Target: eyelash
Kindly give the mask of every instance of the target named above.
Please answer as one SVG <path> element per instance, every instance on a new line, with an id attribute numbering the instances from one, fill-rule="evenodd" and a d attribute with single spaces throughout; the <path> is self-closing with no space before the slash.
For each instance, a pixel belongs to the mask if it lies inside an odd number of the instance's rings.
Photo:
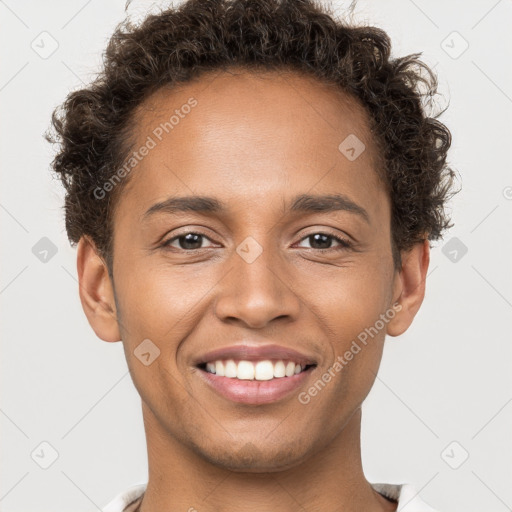
<path id="1" fill-rule="evenodd" d="M 322 252 L 336 251 L 341 250 L 349 250 L 353 249 L 353 243 L 347 239 L 343 237 L 338 236 L 320 231 L 320 232 L 311 233 L 302 238 L 301 238 L 300 242 L 316 234 L 320 234 L 328 237 L 338 242 L 342 247 L 334 247 L 323 249 L 316 249 L 312 248 L 311 250 Z M 203 249 L 183 249 L 169 246 L 174 241 L 186 236 L 190 234 L 197 235 L 201 236 L 209 240 L 209 237 L 203 233 L 199 232 L 191 231 L 177 235 L 161 244 L 161 248 L 162 247 L 167 250 L 174 250 L 186 252 L 190 252 L 199 251 Z"/>

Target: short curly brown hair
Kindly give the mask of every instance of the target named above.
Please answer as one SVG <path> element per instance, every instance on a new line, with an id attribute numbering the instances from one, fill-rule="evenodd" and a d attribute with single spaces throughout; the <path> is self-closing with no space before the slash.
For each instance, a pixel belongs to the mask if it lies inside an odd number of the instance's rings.
<path id="1" fill-rule="evenodd" d="M 430 117 L 426 114 L 422 100 L 437 94 L 437 78 L 429 67 L 419 59 L 420 53 L 392 59 L 390 38 L 384 30 L 371 26 L 356 26 L 339 19 L 326 7 L 315 4 L 313 0 L 189 0 L 179 5 L 148 16 L 138 25 L 127 19 L 116 27 L 104 54 L 104 67 L 90 86 L 70 93 L 63 104 L 54 110 L 51 123 L 55 134 L 45 133 L 48 142 L 61 144 L 51 166 L 66 188 L 65 207 L 66 230 L 71 244 L 75 245 L 84 234 L 94 241 L 112 276 L 113 212 L 126 179 L 99 201 L 94 192 L 121 168 L 129 155 L 137 107 L 156 90 L 196 79 L 202 72 L 228 69 L 292 70 L 338 86 L 367 109 L 384 167 L 381 171 L 392 203 L 391 233 L 395 268 L 401 268 L 400 251 L 410 249 L 417 241 L 441 239 L 443 230 L 452 226 L 445 210 L 445 203 L 451 195 L 454 172 L 446 163 L 447 152 L 451 144 L 451 133 L 437 118 L 444 110 Z"/>

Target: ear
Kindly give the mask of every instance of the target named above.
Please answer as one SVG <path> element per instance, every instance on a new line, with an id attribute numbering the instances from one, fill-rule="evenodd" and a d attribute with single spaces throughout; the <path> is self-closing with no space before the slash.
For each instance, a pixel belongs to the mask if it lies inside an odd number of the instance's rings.
<path id="1" fill-rule="evenodd" d="M 398 336 L 404 333 L 410 326 L 424 299 L 426 276 L 430 259 L 430 248 L 428 239 L 416 244 L 409 251 L 402 253 L 402 267 L 400 271 L 396 273 L 394 284 L 394 295 L 393 304 L 398 304 L 402 307 L 393 318 L 387 323 L 387 333 L 391 336 Z"/>
<path id="2" fill-rule="evenodd" d="M 113 288 L 105 262 L 99 255 L 94 242 L 85 235 L 80 238 L 77 248 L 77 267 L 79 282 L 79 294 L 83 309 L 91 326 L 98 337 L 106 342 L 115 342 L 121 340 L 117 319 Z"/>

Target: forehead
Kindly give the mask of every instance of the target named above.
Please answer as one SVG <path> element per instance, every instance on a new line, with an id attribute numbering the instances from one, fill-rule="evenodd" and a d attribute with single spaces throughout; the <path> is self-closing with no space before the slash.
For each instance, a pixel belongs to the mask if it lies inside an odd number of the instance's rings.
<path id="1" fill-rule="evenodd" d="M 369 116 L 359 99 L 345 92 L 336 85 L 322 82 L 314 77 L 290 71 L 235 71 L 205 72 L 191 82 L 162 87 L 147 98 L 136 110 L 133 126 L 133 132 L 136 140 L 141 141 L 161 125 L 167 123 L 167 129 L 163 128 L 163 133 L 156 133 L 156 137 L 160 142 L 160 136 L 172 135 L 179 142 L 179 133 L 187 130 L 199 140 L 210 134 L 209 142 L 215 140 L 215 132 L 224 131 L 236 135 L 239 142 L 248 138 L 255 143 L 274 141 L 284 146 L 288 141 L 285 136 L 289 134 L 316 137 L 315 131 L 324 138 L 330 131 L 336 141 L 349 130 L 369 143 L 369 152 L 373 157 L 377 156 L 372 140 Z M 226 145 L 232 143 L 227 139 Z"/>
<path id="2" fill-rule="evenodd" d="M 154 93 L 137 109 L 133 127 L 135 152 L 145 145 L 151 148 L 131 172 L 123 196 L 139 203 L 141 208 L 170 195 L 205 195 L 218 197 L 225 203 L 241 201 L 255 206 L 279 194 L 289 192 L 294 195 L 315 189 L 318 193 L 341 192 L 352 197 L 373 191 L 378 194 L 383 188 L 375 171 L 379 163 L 379 155 L 373 140 L 367 113 L 359 102 L 336 87 L 296 73 L 270 72 L 238 72 L 207 73 L 194 81 L 171 88 L 165 87 Z M 354 159 L 345 152 L 348 146 L 354 146 L 359 155 Z"/>

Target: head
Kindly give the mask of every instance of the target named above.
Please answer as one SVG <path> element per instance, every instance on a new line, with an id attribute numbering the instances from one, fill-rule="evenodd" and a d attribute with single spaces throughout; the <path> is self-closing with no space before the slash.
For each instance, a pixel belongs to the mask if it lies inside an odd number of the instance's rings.
<path id="1" fill-rule="evenodd" d="M 148 17 L 137 27 L 127 21 L 119 25 L 109 43 L 102 72 L 90 86 L 72 93 L 53 115 L 54 134 L 47 139 L 61 145 L 52 166 L 66 188 L 65 211 L 67 233 L 72 244 L 77 244 L 81 302 L 93 330 L 108 343 L 122 340 L 131 375 L 144 403 L 145 421 L 209 461 L 231 470 L 271 471 L 296 465 L 329 443 L 357 411 L 374 383 L 386 335 L 399 336 L 409 327 L 423 300 L 430 245 L 451 225 L 445 211 L 454 175 L 445 162 L 451 134 L 442 123 L 426 114 L 422 100 L 436 93 L 436 78 L 416 54 L 392 59 L 387 33 L 375 27 L 348 25 L 309 0 L 191 1 Z M 198 359 L 207 351 L 242 343 L 256 346 L 271 343 L 298 350 L 314 360 L 310 384 L 328 373 L 331 377 L 323 389 L 259 406 L 235 404 L 213 392 L 199 377 Z M 139 346 L 150 354 L 143 364 Z"/>

